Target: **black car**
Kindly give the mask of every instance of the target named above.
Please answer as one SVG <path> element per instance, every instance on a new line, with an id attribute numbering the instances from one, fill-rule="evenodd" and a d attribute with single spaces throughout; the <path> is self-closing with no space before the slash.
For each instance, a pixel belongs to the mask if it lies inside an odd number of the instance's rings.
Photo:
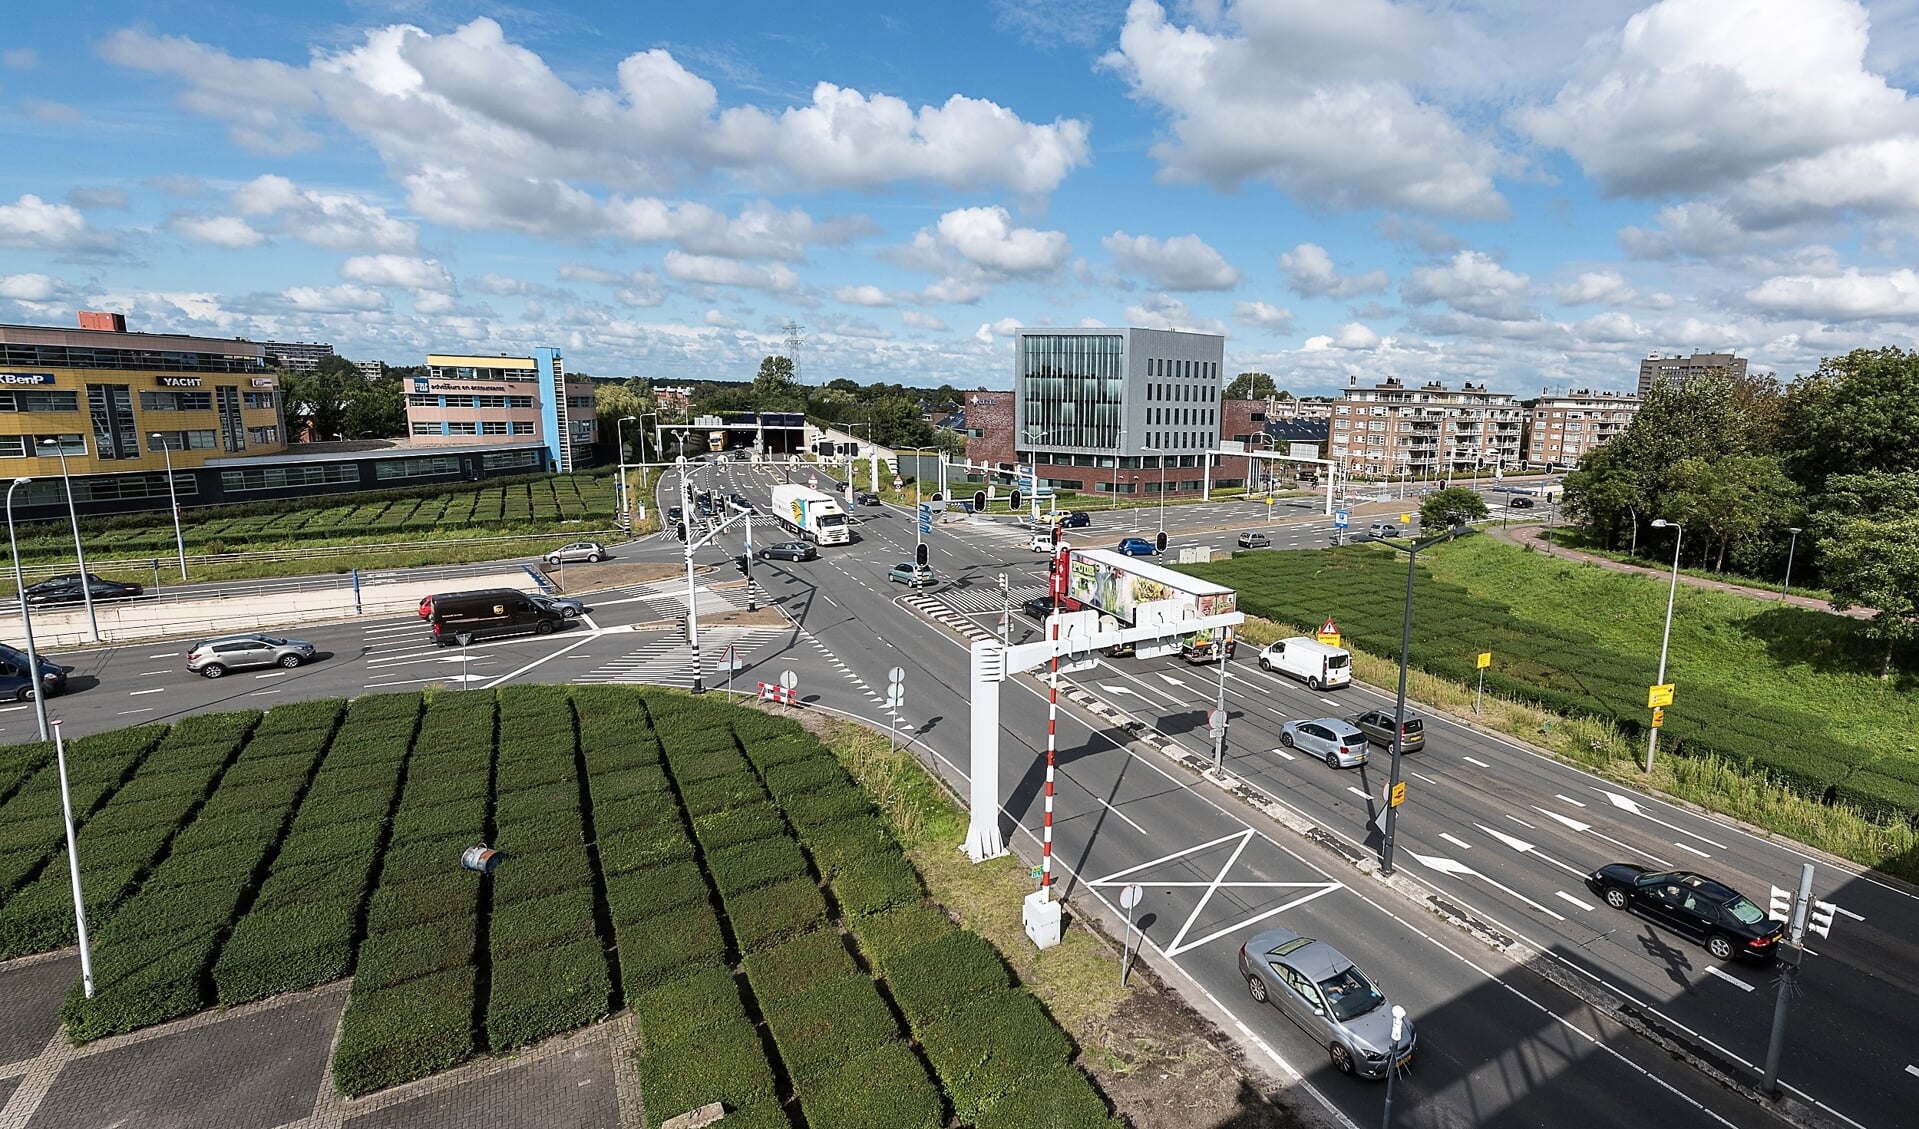
<path id="1" fill-rule="evenodd" d="M 1042 595 L 1023 601 L 1020 606 L 1022 613 L 1037 621 L 1044 622 L 1047 616 L 1056 612 L 1065 612 L 1075 610 L 1069 601 L 1046 595 Z"/>
<path id="2" fill-rule="evenodd" d="M 882 499 L 877 493 L 866 491 L 856 492 L 855 499 L 857 505 L 878 506 L 882 504 Z"/>
<path id="3" fill-rule="evenodd" d="M 1090 515 L 1083 511 L 1072 511 L 1059 521 L 1060 526 L 1070 528 L 1082 528 L 1090 525 Z"/>
<path id="4" fill-rule="evenodd" d="M 676 523 L 682 520 L 683 516 L 683 512 L 681 507 L 676 505 L 668 508 L 666 512 L 666 520 L 670 523 Z"/>
<path id="5" fill-rule="evenodd" d="M 116 582 L 88 573 L 83 587 L 82 577 L 78 575 L 55 576 L 24 589 L 29 606 L 52 605 L 84 602 L 89 589 L 93 601 L 129 599 L 141 596 L 145 590 L 139 584 Z"/>
<path id="6" fill-rule="evenodd" d="M 1586 885 L 1613 909 L 1630 910 L 1683 936 L 1701 943 L 1714 958 L 1722 961 L 1741 956 L 1764 961 L 1773 960 L 1785 923 L 1769 918 L 1766 911 L 1740 893 L 1713 879 L 1685 871 L 1653 871 L 1629 862 L 1604 865 L 1587 876 Z"/>
<path id="7" fill-rule="evenodd" d="M 1519 509 L 1529 509 L 1535 506 L 1534 500 L 1530 497 L 1522 495 L 1515 495 L 1508 499 L 1507 504 L 1510 508 Z"/>
<path id="8" fill-rule="evenodd" d="M 813 544 L 802 541 L 790 541 L 772 544 L 760 549 L 758 555 L 763 560 L 809 561 L 818 558 L 818 550 Z"/>

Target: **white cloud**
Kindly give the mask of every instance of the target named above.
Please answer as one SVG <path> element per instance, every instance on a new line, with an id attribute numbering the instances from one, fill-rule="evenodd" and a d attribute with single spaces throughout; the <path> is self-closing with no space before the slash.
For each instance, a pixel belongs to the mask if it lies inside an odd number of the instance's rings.
<path id="1" fill-rule="evenodd" d="M 1306 242 L 1279 256 L 1278 264 L 1287 276 L 1289 284 L 1294 291 L 1304 297 L 1338 297 L 1374 293 L 1385 289 L 1390 282 L 1385 270 L 1376 270 L 1362 274 L 1344 275 L 1337 270 L 1328 252 L 1317 244 Z"/>
<path id="2" fill-rule="evenodd" d="M 386 310 L 389 304 L 385 295 L 376 290 L 356 285 L 345 284 L 325 287 L 293 287 L 283 291 L 281 297 L 287 304 L 300 311 L 318 313 L 354 313 Z"/>
<path id="3" fill-rule="evenodd" d="M 37 64 L 37 52 L 31 48 L 11 48 L 0 52 L 0 65 L 4 65 L 9 70 L 21 71 L 30 70 Z"/>
<path id="4" fill-rule="evenodd" d="M 233 216 L 206 215 L 189 213 L 177 213 L 167 220 L 167 228 L 191 242 L 232 249 L 256 246 L 266 242 L 267 236 L 249 225 L 244 219 Z"/>
<path id="5" fill-rule="evenodd" d="M 1133 236 L 1121 231 L 1116 231 L 1101 242 L 1121 270 L 1143 276 L 1151 286 L 1178 291 L 1225 290 L 1238 285 L 1241 276 L 1215 249 L 1193 234 L 1162 240 L 1146 235 Z"/>
<path id="6" fill-rule="evenodd" d="M 1233 321 L 1243 326 L 1277 334 L 1287 334 L 1292 332 L 1295 316 L 1291 310 L 1275 307 L 1263 301 L 1239 301 L 1234 306 Z"/>
<path id="7" fill-rule="evenodd" d="M 1158 293 L 1143 298 L 1139 303 L 1127 307 L 1124 311 L 1128 324 L 1148 328 L 1219 334 L 1224 335 L 1226 326 L 1217 320 L 1196 314 L 1188 308 L 1184 302 L 1168 294 Z"/>
<path id="8" fill-rule="evenodd" d="M 717 286 L 733 286 L 775 292 L 784 292 L 796 289 L 799 282 L 797 274 L 783 264 L 754 264 L 711 256 L 694 255 L 675 250 L 665 254 L 662 265 L 667 276 L 678 281 Z"/>
<path id="9" fill-rule="evenodd" d="M 975 305 L 990 292 L 990 287 L 978 279 L 949 277 L 941 280 L 919 291 L 901 295 L 902 299 L 925 305 Z"/>
<path id="10" fill-rule="evenodd" d="M 727 329 L 740 329 L 743 324 L 740 320 L 715 309 L 708 309 L 704 315 L 704 323 L 711 327 Z"/>
<path id="11" fill-rule="evenodd" d="M 228 122 L 230 134 L 237 144 L 271 153 L 291 152 L 317 145 L 317 137 L 299 125 L 302 116 L 320 109 L 320 101 L 303 70 L 273 60 L 237 58 L 182 37 L 156 36 L 142 30 L 122 29 L 101 42 L 100 51 L 106 59 L 122 66 L 176 76 L 186 84 L 178 99 L 190 110 Z"/>
<path id="12" fill-rule="evenodd" d="M 76 187 L 68 191 L 66 198 L 68 203 L 82 210 L 125 210 L 128 206 L 128 198 L 125 191 L 116 187 Z"/>
<path id="13" fill-rule="evenodd" d="M 623 284 L 632 280 L 632 274 L 586 264 L 568 262 L 559 267 L 558 274 L 562 279 L 608 285 Z"/>
<path id="14" fill-rule="evenodd" d="M 168 195 L 183 198 L 193 198 L 207 195 L 210 190 L 208 184 L 202 179 L 184 174 L 166 174 L 145 178 L 144 184 Z"/>
<path id="15" fill-rule="evenodd" d="M 11 204 L 0 204 L 0 246 L 28 249 L 60 249 L 78 246 L 86 242 L 90 234 L 86 220 L 77 208 L 67 204 L 46 202 L 37 195 L 24 194 Z"/>
<path id="16" fill-rule="evenodd" d="M 901 322 L 911 328 L 935 332 L 950 332 L 950 327 L 941 318 L 929 312 L 913 309 L 903 309 L 900 313 Z"/>
<path id="17" fill-rule="evenodd" d="M 1444 267 L 1416 268 L 1400 288 L 1407 302 L 1417 305 L 1433 302 L 1441 302 L 1462 313 L 1502 321 L 1530 320 L 1539 316 L 1529 305 L 1529 277 L 1506 270 L 1485 254 L 1473 251 L 1460 251 Z"/>
<path id="18" fill-rule="evenodd" d="M 844 304 L 871 307 L 883 307 L 895 305 L 894 300 L 882 289 L 871 284 L 840 286 L 833 291 L 834 300 Z"/>
<path id="19" fill-rule="evenodd" d="M 1265 180 L 1302 201 L 1342 208 L 1386 207 L 1479 218 L 1502 218 L 1508 207 L 1491 182 L 1498 155 L 1488 142 L 1468 135 L 1443 107 L 1419 100 L 1402 80 L 1408 60 L 1418 51 L 1418 19 L 1410 9 L 1372 0 L 1349 4 L 1240 4 L 1233 9 L 1240 35 L 1227 31 L 1215 4 L 1193 6 L 1195 25 L 1175 28 L 1154 0 L 1133 0 L 1117 48 L 1101 61 L 1124 77 L 1138 100 L 1161 108 L 1172 119 L 1171 138 L 1152 146 L 1162 180 L 1232 189 L 1249 179 Z"/>
<path id="20" fill-rule="evenodd" d="M 436 260 L 388 254 L 349 257 L 339 268 L 340 277 L 349 281 L 376 287 L 398 287 L 428 291 L 449 291 L 453 289 L 453 279 L 443 264 Z"/>
<path id="21" fill-rule="evenodd" d="M 534 291 L 534 286 L 526 281 L 492 272 L 487 272 L 480 275 L 468 278 L 466 282 L 469 287 L 482 292 L 502 296 L 523 295 Z"/>
<path id="22" fill-rule="evenodd" d="M 1555 284 L 1552 289 L 1555 300 L 1564 305 L 1620 305 L 1634 300 L 1637 295 L 1633 289 L 1619 273 L 1610 271 L 1591 271 L 1582 273 L 1570 283 Z"/>
<path id="23" fill-rule="evenodd" d="M 1882 273 L 1863 274 L 1858 268 L 1849 268 L 1838 277 L 1782 276 L 1769 278 L 1745 293 L 1746 300 L 1756 308 L 1775 314 L 1828 321 L 1852 321 L 1876 318 L 1911 319 L 1919 316 L 1919 274 L 1908 268 Z"/>
<path id="24" fill-rule="evenodd" d="M 1024 327 L 1024 323 L 1014 318 L 1009 317 L 982 324 L 974 334 L 975 340 L 990 345 L 994 343 L 996 338 L 1011 338 L 1016 331 Z"/>
<path id="25" fill-rule="evenodd" d="M 48 275 L 37 273 L 25 273 L 14 275 L 0 275 L 0 298 L 25 302 L 42 302 L 54 298 L 65 290 L 64 284 Z"/>
<path id="26" fill-rule="evenodd" d="M 1650 334 L 1635 323 L 1630 316 L 1620 311 L 1606 311 L 1573 325 L 1573 332 L 1583 341 L 1596 344 L 1633 344 L 1645 342 Z"/>
<path id="27" fill-rule="evenodd" d="M 417 244 L 418 232 L 412 224 L 390 217 L 385 209 L 350 194 L 303 190 L 283 176 L 267 173 L 233 191 L 231 204 L 240 215 L 272 220 L 283 233 L 315 246 L 333 250 L 411 251 Z"/>
<path id="28" fill-rule="evenodd" d="M 1007 210 L 1000 207 L 975 207 L 946 212 L 932 229 L 922 229 L 914 238 L 915 250 L 925 250 L 935 264 L 943 259 L 942 251 L 952 251 L 971 266 L 993 274 L 1035 276 L 1049 274 L 1058 269 L 1071 254 L 1071 247 L 1064 232 L 1015 227 Z"/>
<path id="29" fill-rule="evenodd" d="M 56 124 L 71 124 L 84 120 L 84 114 L 76 108 L 62 103 L 34 98 L 22 99 L 20 110 L 22 115 L 39 121 Z"/>
<path id="30" fill-rule="evenodd" d="M 1315 336 L 1307 340 L 1303 347 L 1304 351 L 1312 352 L 1333 349 L 1352 351 L 1371 351 L 1379 348 L 1382 343 L 1381 337 L 1374 331 L 1361 323 L 1345 323 L 1334 328 L 1333 334 Z"/>

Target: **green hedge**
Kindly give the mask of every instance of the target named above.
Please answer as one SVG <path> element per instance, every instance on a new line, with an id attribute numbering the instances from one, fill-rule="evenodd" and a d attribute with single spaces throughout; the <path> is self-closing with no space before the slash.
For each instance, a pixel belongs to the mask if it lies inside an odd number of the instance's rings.
<path id="1" fill-rule="evenodd" d="M 652 868 L 606 876 L 606 888 L 610 911 L 616 927 L 647 919 L 684 907 L 707 904 L 710 892 L 703 874 L 697 864 L 690 861 L 679 861 Z"/>
<path id="2" fill-rule="evenodd" d="M 802 994 L 817 984 L 827 980 L 858 973 L 859 969 L 838 932 L 829 927 L 805 933 L 777 945 L 745 953 L 743 962 L 746 973 L 755 985 L 778 985 L 784 994 Z"/>
<path id="3" fill-rule="evenodd" d="M 643 1051 L 637 1061 L 646 1126 L 657 1127 L 670 1118 L 718 1100 L 729 1108 L 767 1105 L 777 1101 L 774 1079 L 758 1035 L 750 1024 L 742 1021 L 711 1029 L 705 1039 L 686 1045 L 666 1047 L 655 1053 Z"/>
<path id="4" fill-rule="evenodd" d="M 781 798 L 780 805 L 791 825 L 809 839 L 838 821 L 874 814 L 871 802 L 855 787 L 834 787 L 820 791 L 786 795 Z"/>
<path id="5" fill-rule="evenodd" d="M 817 886 L 810 877 L 799 877 L 734 894 L 726 900 L 727 911 L 736 941 L 742 951 L 747 952 L 786 940 L 815 928 L 826 920 L 827 906 Z"/>
<path id="6" fill-rule="evenodd" d="M 31 880 L 54 854 L 64 850 L 64 826 L 58 772 L 54 765 L 48 762 L 21 784 L 0 814 L 0 903 Z M 77 826 L 84 827 L 89 819 L 135 771 L 149 753 L 169 731 L 165 726 L 153 725 L 80 739 L 68 747 L 68 773 L 69 791 Z"/>
<path id="7" fill-rule="evenodd" d="M 898 1043 L 885 1043 L 865 1051 L 801 1089 L 801 1103 L 810 1125 L 820 1127 L 839 1126 L 886 1126 L 890 1129 L 935 1129 L 946 1124 L 943 1097 L 911 1050 Z"/>
<path id="8" fill-rule="evenodd" d="M 785 994 L 783 985 L 756 979 L 752 981 L 789 1077 L 804 1095 L 806 1084 L 826 1074 L 849 1059 L 901 1037 L 898 1024 L 870 977 L 857 972 L 828 979 L 801 993 Z"/>
<path id="9" fill-rule="evenodd" d="M 1011 984 L 1009 974 L 997 950 L 976 934 L 963 930 L 952 930 L 914 950 L 913 959 L 888 966 L 887 981 L 897 1005 L 916 1029 L 930 1024 L 971 1001 L 1005 991 Z"/>
<path id="10" fill-rule="evenodd" d="M 839 868 L 833 875 L 830 885 L 842 913 L 851 916 L 874 914 L 899 906 L 916 904 L 923 896 L 919 875 L 902 856 L 895 852 L 878 854 Z"/>
<path id="11" fill-rule="evenodd" d="M 927 903 L 913 903 L 896 907 L 871 916 L 854 919 L 848 923 L 858 941 L 861 953 L 883 973 L 911 959 L 914 950 L 942 937 L 958 928 L 944 912 Z"/>
<path id="12" fill-rule="evenodd" d="M 1089 1078 L 1074 1065 L 1060 1064 L 1034 1072 L 1011 1086 L 1000 1100 L 981 1113 L 975 1123 L 979 1129 L 1124 1129 L 1125 1123 L 1109 1114 L 1105 1100 Z"/>
<path id="13" fill-rule="evenodd" d="M 472 1055 L 472 1005 L 475 989 L 475 970 L 464 966 L 376 991 L 363 991 L 357 981 L 343 1019 L 340 1039 L 333 1056 L 332 1073 L 335 1085 L 347 1095 L 359 1095 L 424 1076 L 461 1063 Z"/>
<path id="14" fill-rule="evenodd" d="M 975 1000 L 916 1033 L 928 1059 L 963 1121 L 975 1122 L 1004 1097 L 1039 1072 L 1067 1063 L 1073 1052 L 1071 1041 L 1031 995 L 1011 989 Z"/>
<path id="15" fill-rule="evenodd" d="M 716 850 L 706 843 L 706 865 L 715 886 L 724 898 L 759 886 L 800 876 L 807 872 L 807 859 L 796 841 L 783 833 L 775 837 L 762 839 Z"/>
<path id="16" fill-rule="evenodd" d="M 677 910 L 634 925 L 619 932 L 619 954 L 623 989 L 628 998 L 707 967 L 725 966 L 726 944 L 716 914 L 702 904 Z"/>
<path id="17" fill-rule="evenodd" d="M 632 1006 L 644 1053 L 657 1053 L 672 1047 L 699 1044 L 714 1028 L 747 1025 L 747 1015 L 733 974 L 722 966 L 708 966 L 634 997 Z"/>
<path id="18" fill-rule="evenodd" d="M 590 922 L 588 936 L 558 945 L 515 950 L 495 960 L 486 1022 L 489 1045 L 496 1053 L 583 1025 L 607 1013 L 611 988 L 604 951 L 597 937 L 590 933 Z"/>
<path id="19" fill-rule="evenodd" d="M 779 810 L 769 803 L 759 802 L 702 817 L 694 821 L 694 830 L 704 850 L 711 852 L 744 843 L 781 837 L 787 835 L 787 826 Z"/>

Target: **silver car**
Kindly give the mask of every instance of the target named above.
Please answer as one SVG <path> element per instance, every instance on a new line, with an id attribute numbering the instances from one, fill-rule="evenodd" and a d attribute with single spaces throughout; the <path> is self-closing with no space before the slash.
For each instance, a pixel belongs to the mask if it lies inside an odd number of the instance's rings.
<path id="1" fill-rule="evenodd" d="M 1258 933 L 1239 948 L 1239 968 L 1255 1001 L 1272 1004 L 1328 1049 L 1333 1065 L 1342 1072 L 1375 1079 L 1386 1076 L 1388 1055 L 1393 1051 L 1391 1001 L 1348 959 L 1329 944 L 1281 927 Z M 1406 1019 L 1397 1042 L 1397 1067 L 1408 1063 L 1418 1040 L 1411 1019 Z"/>
<path id="2" fill-rule="evenodd" d="M 1288 721 L 1282 728 L 1281 743 L 1288 748 L 1294 748 L 1322 760 L 1331 768 L 1350 768 L 1366 764 L 1368 752 L 1368 738 L 1361 730 L 1349 722 L 1335 718 Z"/>
<path id="3" fill-rule="evenodd" d="M 296 668 L 315 657 L 315 647 L 311 642 L 253 634 L 244 634 L 216 638 L 194 643 L 187 656 L 188 670 L 208 678 L 219 678 L 231 670 L 275 665 L 289 669 Z"/>
<path id="4" fill-rule="evenodd" d="M 539 593 L 535 593 L 528 596 L 535 604 L 549 609 L 564 619 L 575 619 L 584 614 L 587 609 L 582 600 L 577 598 Z"/>
<path id="5" fill-rule="evenodd" d="M 543 559 L 548 564 L 572 563 L 579 562 L 596 563 L 607 558 L 608 554 L 604 546 L 597 542 L 581 541 L 563 546 L 546 554 Z"/>

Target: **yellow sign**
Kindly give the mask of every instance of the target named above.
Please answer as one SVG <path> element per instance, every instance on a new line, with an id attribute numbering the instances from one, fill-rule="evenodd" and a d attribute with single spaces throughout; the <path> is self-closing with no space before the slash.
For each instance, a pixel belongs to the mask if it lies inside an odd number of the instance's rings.
<path id="1" fill-rule="evenodd" d="M 1672 705 L 1674 701 L 1675 684 L 1660 684 L 1649 687 L 1648 700 L 1648 708 L 1657 708 Z"/>
<path id="2" fill-rule="evenodd" d="M 1478 669 L 1483 669 L 1487 668 L 1491 665 L 1492 657 L 1492 651 L 1478 653 L 1477 658 L 1476 665 Z"/>
<path id="3" fill-rule="evenodd" d="M 1406 785 L 1403 781 L 1392 786 L 1390 805 L 1392 807 L 1400 806 L 1404 801 L 1406 789 Z"/>
<path id="4" fill-rule="evenodd" d="M 1266 506 L 1271 507 L 1275 502 L 1275 498 L 1270 495 L 1264 499 Z"/>
<path id="5" fill-rule="evenodd" d="M 1663 727 L 1664 707 L 1655 707 L 1652 711 L 1652 717 L 1651 724 L 1652 728 L 1657 729 Z"/>
<path id="6" fill-rule="evenodd" d="M 1399 516 L 1399 521 L 1403 524 L 1409 524 L 1412 520 L 1413 515 L 1410 513 L 1401 513 Z"/>

